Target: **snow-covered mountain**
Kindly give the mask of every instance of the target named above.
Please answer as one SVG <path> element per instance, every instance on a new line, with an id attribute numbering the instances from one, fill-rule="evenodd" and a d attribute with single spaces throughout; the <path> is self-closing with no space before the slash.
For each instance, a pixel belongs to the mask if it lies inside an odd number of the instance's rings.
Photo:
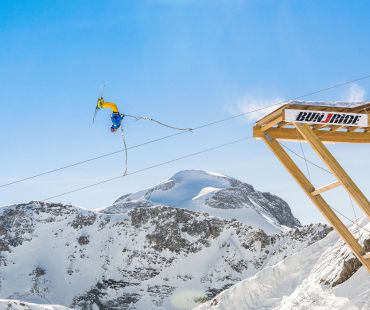
<path id="1" fill-rule="evenodd" d="M 226 290 L 212 300 L 198 307 L 197 310 L 245 309 L 256 310 L 268 309 L 273 310 L 306 310 L 310 309 L 337 310 L 370 310 L 370 280 L 369 273 L 353 255 L 349 249 L 338 237 L 336 233 L 332 232 L 325 238 L 283 260 L 277 264 L 265 268 L 253 276 L 246 279 Z M 358 224 L 366 229 L 360 231 L 357 225 L 352 226 L 351 230 L 365 246 L 365 250 L 370 252 L 370 224 L 365 218 Z"/>
<path id="2" fill-rule="evenodd" d="M 110 207 L 100 211 L 106 213 L 122 213 L 133 208 L 161 205 L 171 206 L 199 212 L 204 212 L 225 219 L 236 219 L 241 222 L 249 225 L 263 229 L 265 232 L 276 233 L 281 231 L 288 227 L 292 228 L 301 226 L 300 222 L 294 217 L 288 204 L 282 199 L 270 193 L 257 191 L 250 185 L 233 178 L 214 173 L 196 170 L 180 171 L 168 180 L 154 187 L 132 194 L 128 194 L 121 197 Z"/>
<path id="3" fill-rule="evenodd" d="M 27 303 L 22 301 L 12 300 L 6 300 L 0 299 L 0 309 L 3 310 L 55 310 L 68 310 L 69 308 L 57 305 L 41 304 Z"/>
<path id="4" fill-rule="evenodd" d="M 317 224 L 300 227 L 298 220 L 294 218 L 288 205 L 281 199 L 271 194 L 255 191 L 252 186 L 224 176 L 198 171 L 185 171 L 177 174 L 169 180 L 153 188 L 134 194 L 121 197 L 112 207 L 100 211 L 92 211 L 69 205 L 35 202 L 0 208 L 0 298 L 45 304 L 57 304 L 76 309 L 188 309 L 215 296 L 225 289 L 302 250 L 325 237 L 330 230 L 327 226 Z M 241 210 L 243 223 L 229 218 L 224 211 Z M 214 210 L 219 213 L 223 218 L 211 215 Z M 209 213 L 200 213 L 193 210 L 201 210 Z"/>

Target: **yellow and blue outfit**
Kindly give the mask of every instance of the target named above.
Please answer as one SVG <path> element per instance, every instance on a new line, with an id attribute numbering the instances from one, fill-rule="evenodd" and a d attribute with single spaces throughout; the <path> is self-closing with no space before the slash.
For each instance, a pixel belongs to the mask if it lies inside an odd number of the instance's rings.
<path id="1" fill-rule="evenodd" d="M 99 109 L 104 108 L 109 108 L 112 110 L 111 119 L 112 123 L 111 130 L 113 132 L 118 131 L 116 130 L 120 128 L 124 115 L 122 114 L 120 114 L 118 108 L 116 104 L 111 102 L 106 102 L 102 99 L 104 98 L 99 98 L 97 105 L 98 110 Z"/>

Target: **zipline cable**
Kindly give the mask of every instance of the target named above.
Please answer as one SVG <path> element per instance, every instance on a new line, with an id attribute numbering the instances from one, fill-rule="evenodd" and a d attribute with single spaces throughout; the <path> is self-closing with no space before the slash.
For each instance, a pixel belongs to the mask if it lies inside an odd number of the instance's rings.
<path id="1" fill-rule="evenodd" d="M 122 117 L 128 117 L 133 118 L 137 121 L 141 120 L 150 121 L 162 126 L 172 129 L 180 131 L 187 131 L 192 133 L 194 129 L 190 128 L 181 128 L 170 125 L 162 122 L 150 117 L 144 116 L 138 116 L 126 114 L 122 114 Z M 128 151 L 127 147 L 125 134 L 123 126 L 121 126 L 121 129 L 124 147 L 125 157 L 124 166 L 125 164 L 124 174 L 125 176 L 128 172 Z"/>
<path id="2" fill-rule="evenodd" d="M 333 173 L 327 169 L 307 159 L 306 159 L 302 156 L 284 144 L 280 142 L 281 145 L 287 150 L 298 157 L 302 159 L 307 161 L 307 163 L 308 163 L 332 175 L 333 175 Z"/>
<path id="3" fill-rule="evenodd" d="M 332 206 L 330 206 L 335 212 L 339 214 L 343 217 L 345 218 L 359 228 L 369 233 L 370 233 L 370 230 L 367 229 L 362 226 L 361 226 L 356 222 L 351 219 L 338 210 Z"/>
<path id="4" fill-rule="evenodd" d="M 356 82 L 370 78 L 370 75 L 366 75 L 346 82 L 340 83 L 305 94 L 286 101 L 282 101 L 274 104 L 257 109 L 252 110 L 229 117 L 215 121 L 203 124 L 197 127 L 192 128 L 192 132 L 206 127 L 215 125 L 221 123 L 253 113 L 277 106 L 287 102 L 297 100 L 323 92 L 347 85 Z M 0 189 L 6 187 L 22 182 L 32 179 L 36 178 L 80 165 L 93 161 L 97 160 L 120 153 L 125 151 L 125 149 L 120 149 L 120 150 L 111 152 L 94 157 L 67 165 L 54 169 L 43 172 L 37 174 L 0 185 Z M 183 131 L 151 140 L 129 147 L 127 147 L 127 150 L 137 148 L 164 140 L 165 140 L 185 133 L 189 131 Z"/>
<path id="5" fill-rule="evenodd" d="M 103 180 L 99 182 L 91 184 L 87 186 L 82 187 L 55 195 L 42 200 L 44 202 L 49 200 L 77 192 L 110 182 L 132 175 L 140 173 L 149 170 L 181 160 L 199 155 L 208 152 L 228 146 L 239 142 L 248 140 L 254 137 L 250 136 L 248 137 L 239 139 L 226 143 L 206 149 L 193 153 L 189 154 L 167 161 L 157 164 L 141 169 L 126 174 Z M 333 210 L 352 223 L 358 227 L 358 228 L 370 233 L 370 231 L 365 228 L 357 223 L 358 220 L 354 221 L 332 206 L 330 206 Z M 312 162 L 306 159 L 309 164 L 313 165 L 331 174 L 333 174 L 328 170 L 319 166 Z M 304 160 L 305 158 L 301 156 L 289 148 L 283 145 L 286 149 Z"/>
<path id="6" fill-rule="evenodd" d="M 209 148 L 193 153 L 188 154 L 174 159 L 170 160 L 157 164 L 128 173 L 125 175 L 121 175 L 94 183 L 87 186 L 82 187 L 72 190 L 56 195 L 46 198 L 41 201 L 46 201 L 69 194 L 73 193 L 93 187 L 113 181 L 125 177 L 143 172 L 149 170 L 165 165 L 185 159 L 199 155 L 208 152 L 218 149 L 244 141 L 251 139 L 254 136 L 249 136 L 251 137 L 246 137 L 242 138 L 229 142 Z"/>
<path id="7" fill-rule="evenodd" d="M 358 225 L 357 223 L 359 218 L 357 216 L 355 208 L 351 195 L 347 192 L 350 202 L 353 212 L 357 227 Z M 359 230 L 359 240 L 361 240 L 361 230 Z"/>

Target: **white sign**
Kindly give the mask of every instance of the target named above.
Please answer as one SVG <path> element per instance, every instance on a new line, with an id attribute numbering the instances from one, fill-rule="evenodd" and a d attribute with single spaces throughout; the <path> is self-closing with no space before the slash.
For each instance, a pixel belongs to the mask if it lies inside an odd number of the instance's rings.
<path id="1" fill-rule="evenodd" d="M 299 110 L 285 109 L 285 116 L 284 120 L 287 122 L 294 122 L 303 123 L 318 124 L 337 125 L 348 126 L 367 127 L 369 126 L 367 114 L 347 113 L 324 111 L 303 110 Z"/>

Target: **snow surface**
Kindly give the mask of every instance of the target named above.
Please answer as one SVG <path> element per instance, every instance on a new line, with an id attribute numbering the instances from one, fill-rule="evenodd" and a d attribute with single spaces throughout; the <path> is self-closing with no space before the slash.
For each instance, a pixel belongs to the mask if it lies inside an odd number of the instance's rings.
<path id="1" fill-rule="evenodd" d="M 345 282 L 332 288 L 333 283 L 340 275 L 344 260 L 354 256 L 338 237 L 336 233 L 332 232 L 327 237 L 300 251 L 273 266 L 268 266 L 253 276 L 246 279 L 226 290 L 209 302 L 196 308 L 198 310 L 248 309 L 253 310 L 307 310 L 311 309 L 332 310 L 370 310 L 370 277 L 364 266 Z M 370 237 L 362 231 L 360 236 L 357 226 L 352 226 L 350 230 L 362 240 Z M 370 231 L 370 224 L 363 217 L 361 225 L 367 224 L 363 227 Z"/>
<path id="2" fill-rule="evenodd" d="M 35 202 L 0 208 L 0 298 L 18 300 L 41 304 L 58 304 L 77 309 L 98 309 L 102 305 L 109 309 L 190 309 L 244 279 L 250 280 L 250 304 L 258 307 L 259 283 L 270 276 L 269 270 L 276 270 L 277 277 L 275 287 L 266 287 L 263 299 L 271 304 L 279 298 L 274 295 L 279 282 L 286 284 L 285 296 L 293 296 L 295 285 L 286 283 L 290 281 L 297 284 L 309 274 L 309 268 L 322 250 L 319 246 L 309 261 L 305 262 L 301 270 L 297 267 L 302 257 L 283 263 L 312 244 L 326 236 L 329 230 L 325 225 L 317 224 L 300 227 L 300 223 L 291 213 L 289 206 L 280 198 L 271 194 L 257 191 L 250 185 L 220 174 L 202 171 L 192 170 L 180 172 L 161 184 L 137 193 L 125 195 L 118 199 L 112 207 L 97 212 L 69 205 Z M 331 268 L 324 269 L 325 281 L 333 282 L 338 276 L 339 266 L 333 273 Z M 295 268 L 293 273 L 289 274 L 289 267 Z M 275 267 L 279 265 L 286 266 L 280 270 Z M 234 309 L 231 305 L 221 309 Z M 239 220 L 229 220 L 234 217 Z M 266 276 L 262 277 L 264 269 Z"/>
<path id="3" fill-rule="evenodd" d="M 339 107 L 352 108 L 367 104 L 370 102 L 344 102 L 340 101 L 336 102 L 324 102 L 306 101 L 302 101 L 295 100 L 287 102 L 287 104 L 294 104 L 305 105 L 322 106 Z"/>
<path id="4" fill-rule="evenodd" d="M 271 202 L 266 199 L 261 192 L 255 191 L 253 187 L 237 180 L 217 173 L 198 170 L 187 170 L 177 173 L 166 181 L 146 190 L 124 196 L 117 200 L 113 206 L 100 211 L 107 213 L 122 213 L 140 205 L 148 206 L 153 205 L 164 205 L 193 211 L 206 213 L 224 219 L 236 219 L 241 222 L 255 227 L 260 228 L 269 233 L 276 233 L 286 230 L 286 226 L 280 224 L 274 216 L 268 209 Z M 240 203 L 235 203 L 232 208 L 228 207 L 222 208 L 211 205 L 209 201 L 216 197 L 215 194 L 225 193 L 224 200 L 232 200 L 229 198 L 236 198 L 240 200 Z M 234 188 L 238 189 L 241 188 L 249 193 L 247 199 L 240 193 L 229 193 L 226 191 Z"/>
<path id="5" fill-rule="evenodd" d="M 37 304 L 30 303 L 26 303 L 22 301 L 14 300 L 8 300 L 0 299 L 0 310 L 66 310 L 71 309 L 61 306 L 57 305 Z"/>
<path id="6" fill-rule="evenodd" d="M 2 233 L 0 237 L 0 298 L 43 304 L 58 304 L 78 309 L 94 309 L 98 303 L 113 305 L 124 304 L 130 309 L 190 309 L 197 304 L 197 298 L 212 297 L 227 287 L 255 274 L 266 266 L 273 265 L 325 236 L 327 228 L 322 225 L 313 225 L 268 235 L 264 231 L 233 221 L 222 220 L 211 216 L 186 210 L 159 206 L 134 209 L 124 214 L 105 214 L 65 205 L 34 202 L 33 203 L 0 208 L 0 227 Z"/>

